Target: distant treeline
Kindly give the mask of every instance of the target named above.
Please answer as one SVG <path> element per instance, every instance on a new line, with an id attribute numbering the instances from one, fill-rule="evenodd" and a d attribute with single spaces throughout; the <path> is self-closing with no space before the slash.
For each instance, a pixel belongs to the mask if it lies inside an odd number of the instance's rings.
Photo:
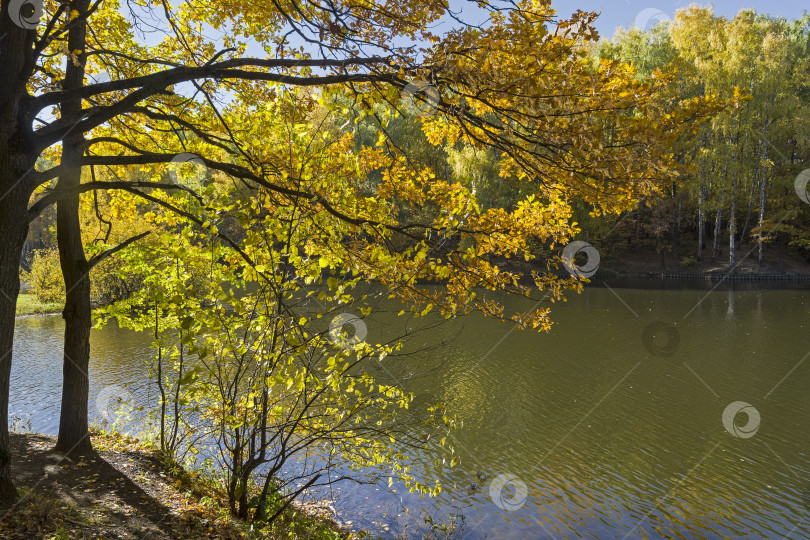
<path id="1" fill-rule="evenodd" d="M 810 117 L 810 15 L 792 21 L 764 16 L 745 9 L 732 19 L 714 16 L 711 8 L 693 6 L 678 12 L 675 20 L 648 31 L 621 29 L 611 41 L 601 43 L 596 54 L 603 58 L 617 58 L 633 64 L 640 78 L 652 77 L 657 69 L 678 69 L 679 83 L 672 93 L 682 99 L 705 94 L 731 95 L 737 87 L 747 98 L 742 105 L 719 116 L 689 137 L 683 137 L 673 152 L 687 168 L 678 185 L 673 185 L 667 198 L 651 202 L 615 228 L 607 241 L 639 243 L 641 238 L 652 239 L 655 250 L 672 252 L 671 269 L 679 270 L 679 253 L 694 260 L 726 261 L 731 267 L 739 263 L 742 243 L 755 261 L 781 269 L 785 250 L 790 247 L 807 258 L 810 253 L 810 209 L 802 171 L 808 168 Z M 596 231 L 609 223 L 590 223 Z M 769 245 L 777 249 L 768 249 L 774 260 L 764 258 Z"/>
<path id="2" fill-rule="evenodd" d="M 655 72 L 677 70 L 677 82 L 671 89 L 673 100 L 691 99 L 710 94 L 729 99 L 738 96 L 739 106 L 730 108 L 680 140 L 671 152 L 683 166 L 678 182 L 672 184 L 662 197 L 641 201 L 637 209 L 624 215 L 594 216 L 592 206 L 575 203 L 575 218 L 581 229 L 581 238 L 597 245 L 604 255 L 655 252 L 663 271 L 693 271 L 699 264 L 735 267 L 747 256 L 746 263 L 768 267 L 769 271 L 781 271 L 787 253 L 810 262 L 810 205 L 800 173 L 810 166 L 810 14 L 791 22 L 744 10 L 732 19 L 715 16 L 710 7 L 693 6 L 679 11 L 673 20 L 649 29 L 620 29 L 612 39 L 601 40 L 592 50 L 594 64 L 604 59 L 618 59 L 632 65 L 639 80 L 657 76 Z M 499 154 L 466 146 L 434 146 L 427 141 L 418 118 L 404 114 L 387 124 L 388 135 L 417 167 L 430 167 L 438 178 L 462 182 L 474 192 L 482 208 L 511 207 L 532 190 L 525 183 L 499 174 Z M 26 248 L 29 265 L 34 259 L 33 251 L 55 248 L 54 212 L 46 212 L 32 224 Z M 351 104 L 347 102 L 348 118 L 333 117 L 336 127 L 351 122 L 357 147 L 375 145 L 381 126 L 369 118 L 354 118 Z M 367 178 L 368 194 L 372 196 L 383 172 L 376 171 Z M 420 211 L 428 219 L 431 208 L 402 208 L 418 219 Z M 85 205 L 86 224 L 93 222 L 96 214 L 93 204 Z M 539 244 L 538 256 L 548 252 Z"/>

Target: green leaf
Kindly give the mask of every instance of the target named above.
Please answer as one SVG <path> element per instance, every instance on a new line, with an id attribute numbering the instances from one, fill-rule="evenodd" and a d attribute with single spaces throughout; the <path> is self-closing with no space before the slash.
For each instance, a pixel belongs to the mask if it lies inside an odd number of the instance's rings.
<path id="1" fill-rule="evenodd" d="M 197 379 L 197 373 L 193 370 L 188 370 L 177 382 L 178 385 L 182 386 L 190 383 Z"/>

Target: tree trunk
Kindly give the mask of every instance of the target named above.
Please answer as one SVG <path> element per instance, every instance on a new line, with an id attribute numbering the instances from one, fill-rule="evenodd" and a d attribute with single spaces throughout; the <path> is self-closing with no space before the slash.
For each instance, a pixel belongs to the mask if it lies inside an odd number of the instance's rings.
<path id="1" fill-rule="evenodd" d="M 660 205 L 656 205 L 656 229 L 655 233 L 656 251 L 660 253 L 661 259 L 661 271 L 666 270 L 665 246 L 662 237 L 662 229 L 661 218 Z"/>
<path id="2" fill-rule="evenodd" d="M 673 239 L 673 273 L 679 273 L 679 237 L 681 221 L 682 205 L 680 193 L 677 193 L 677 188 L 673 184 L 673 192 L 678 199 L 677 204 L 677 211 L 676 216 L 673 222 L 672 241 Z"/>
<path id="3" fill-rule="evenodd" d="M 8 417 L 11 366 L 17 301 L 20 287 L 19 275 L 20 257 L 28 229 L 28 223 L 26 214 L 28 201 L 30 194 L 25 186 L 12 187 L 19 177 L 16 168 L 11 166 L 6 156 L 0 155 L 0 221 L 0 410 L 0 501 L 16 501 L 17 493 L 12 481 L 10 467 L 11 458 L 9 446 Z"/>
<path id="4" fill-rule="evenodd" d="M 92 450 L 88 429 L 88 409 L 91 312 L 90 293 L 89 264 L 84 253 L 79 216 L 80 195 L 62 196 L 57 203 L 57 240 L 66 291 L 66 301 L 63 315 L 65 322 L 63 370 L 63 385 L 59 432 L 56 449 L 64 453 L 84 453 Z M 62 164 L 67 165 L 66 170 L 59 178 L 57 189 L 69 189 L 81 184 L 81 167 L 79 163 L 84 150 L 83 133 L 70 133 L 63 141 Z M 77 53 L 78 62 L 67 61 L 64 88 L 70 90 L 83 86 L 85 57 L 84 53 L 86 28 L 82 23 L 71 28 L 68 39 L 68 48 Z M 62 118 L 79 119 L 81 112 L 81 99 L 64 101 L 61 108 Z M 89 0 L 79 0 L 72 3 L 71 8 L 83 13 L 88 10 Z"/>
<path id="5" fill-rule="evenodd" d="M 735 114 L 737 131 L 733 141 L 737 148 L 737 152 L 732 154 L 732 180 L 730 188 L 729 240 L 729 246 L 730 250 L 729 259 L 729 272 L 734 273 L 736 265 L 736 257 L 737 241 L 736 234 L 737 230 L 736 211 L 736 193 L 737 183 L 741 175 L 743 152 L 744 145 L 741 141 L 741 117 L 739 113 Z"/>
<path id="6" fill-rule="evenodd" d="M 784 270 L 784 258 L 786 242 L 786 235 L 780 232 L 778 235 L 779 240 L 778 267 L 778 272 L 783 274 Z"/>
<path id="7" fill-rule="evenodd" d="M 7 13 L 11 6 L 4 1 L 0 18 L 0 50 L 0 501 L 13 502 L 19 497 L 11 479 L 8 421 L 10 378 L 17 302 L 20 288 L 19 275 L 22 249 L 28 232 L 27 210 L 30 197 L 36 185 L 29 173 L 33 171 L 38 152 L 34 150 L 29 128 L 24 127 L 29 120 L 28 112 L 22 104 L 26 91 L 24 82 L 28 77 L 31 67 L 27 62 L 35 35 L 34 31 L 28 31 L 13 23 Z"/>
<path id="8" fill-rule="evenodd" d="M 711 261 L 715 262 L 718 249 L 719 245 L 719 240 L 721 228 L 722 212 L 722 208 L 724 197 L 724 192 L 725 191 L 721 190 L 716 214 L 714 230 L 713 244 L 712 248 Z"/>
<path id="9" fill-rule="evenodd" d="M 735 187 L 734 182 L 731 187 L 731 198 L 729 222 L 729 246 L 730 250 L 729 259 L 729 267 L 732 272 L 734 270 L 736 263 L 736 245 L 735 241 L 736 229 L 736 220 L 735 216 L 736 206 Z"/>
<path id="10" fill-rule="evenodd" d="M 88 430 L 89 357 L 90 353 L 89 341 L 91 322 L 89 267 L 83 249 L 79 219 L 79 195 L 60 198 L 57 204 L 57 238 L 63 275 L 67 292 L 63 316 L 65 320 L 62 399 L 58 440 L 56 449 L 64 453 L 80 453 L 92 450 Z M 70 169 L 59 178 L 58 188 L 72 187 L 80 182 L 81 168 Z M 81 147 L 68 150 L 70 145 L 66 139 L 62 160 L 74 158 L 76 150 L 81 155 Z"/>
<path id="11" fill-rule="evenodd" d="M 243 478 L 240 483 L 242 491 L 241 491 L 239 499 L 239 510 L 238 517 L 243 520 L 246 520 L 249 516 L 249 502 L 248 498 L 249 492 L 247 481 L 247 478 Z"/>
<path id="12" fill-rule="evenodd" d="M 758 263 L 759 267 L 763 267 L 764 257 L 764 246 L 763 239 L 764 233 L 763 229 L 768 181 L 768 175 L 767 170 L 763 170 L 763 171 L 759 188 L 759 204 L 758 227 L 759 231 L 758 238 Z M 768 154 L 768 148 L 766 145 L 763 151 L 763 161 L 767 162 Z"/>
<path id="13" fill-rule="evenodd" d="M 760 179 L 760 175 L 762 160 L 763 146 L 766 146 L 764 142 L 760 139 L 756 156 L 756 165 L 754 169 L 754 174 L 749 193 L 748 202 L 748 207 L 740 238 L 740 243 L 743 243 L 748 236 L 749 230 L 750 219 L 753 211 L 755 196 Z"/>
<path id="14" fill-rule="evenodd" d="M 765 212 L 766 196 L 767 178 L 763 177 L 760 188 L 760 198 L 758 224 L 759 229 L 758 240 L 758 264 L 762 268 L 764 259 L 763 225 Z"/>
<path id="15" fill-rule="evenodd" d="M 698 218 L 698 233 L 697 260 L 702 262 L 703 256 L 703 252 L 705 232 L 705 204 L 708 197 L 708 192 L 706 168 L 706 164 L 704 160 L 699 169 L 700 178 L 699 183 Z M 701 150 L 705 150 L 707 143 L 707 137 L 704 130 L 701 140 Z"/>
<path id="16" fill-rule="evenodd" d="M 706 191 L 705 187 L 701 185 L 698 209 L 698 235 L 697 258 L 698 261 L 702 261 L 703 255 L 703 248 L 705 233 L 705 211 Z"/>

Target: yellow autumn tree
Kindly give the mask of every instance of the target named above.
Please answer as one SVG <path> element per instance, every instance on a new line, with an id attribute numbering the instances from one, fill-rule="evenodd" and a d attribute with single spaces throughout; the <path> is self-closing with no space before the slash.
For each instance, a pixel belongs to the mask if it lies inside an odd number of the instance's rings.
<path id="1" fill-rule="evenodd" d="M 80 194 L 98 190 L 124 191 L 206 228 L 212 227 L 206 183 L 191 173 L 170 170 L 180 160 L 253 191 L 282 208 L 296 207 L 315 225 L 299 256 L 316 257 L 323 268 L 343 268 L 382 283 L 404 301 L 436 306 L 446 315 L 475 310 L 537 328 L 549 328 L 547 308 L 513 314 L 476 291 L 481 288 L 529 295 L 540 289 L 555 298 L 579 283 L 540 270 L 526 286 L 522 273 L 499 268 L 498 258 L 531 258 L 528 242 L 538 240 L 555 249 L 576 233 L 570 210 L 574 197 L 588 202 L 596 215 L 630 209 L 639 197 L 653 194 L 675 174 L 669 147 L 679 134 L 724 105 L 712 96 L 682 101 L 661 93 L 673 76 L 659 73 L 640 83 L 626 64 L 605 61 L 594 70 L 588 56 L 595 14 L 579 12 L 560 20 L 548 1 L 523 1 L 506 10 L 480 2 L 487 19 L 477 26 L 458 25 L 444 36 L 433 35 L 429 27 L 450 13 L 443 3 L 399 2 L 189 2 L 178 6 L 145 4 L 127 12 L 115 1 L 72 0 L 0 20 L 0 30 L 7 35 L 0 64 L 0 193 L 0 216 L 7 239 L 0 252 L 0 287 L 12 304 L 0 314 L 0 350 L 10 350 L 13 340 L 13 301 L 17 299 L 19 257 L 28 222 L 50 204 L 58 203 L 59 243 L 67 289 L 64 384 L 59 449 L 86 451 L 90 307 L 88 269 L 141 235 L 87 258 L 82 246 L 78 213 Z M 482 209 L 468 187 L 435 178 L 428 169 L 414 168 L 386 134 L 387 118 L 377 114 L 382 103 L 390 111 L 416 111 L 432 144 L 488 148 L 497 153 L 501 175 L 514 177 L 532 188 L 515 207 Z M 357 148 L 349 133 L 337 134 L 334 169 L 328 175 L 311 176 L 307 158 L 265 143 L 275 115 L 308 112 L 316 107 L 339 113 L 353 112 L 377 122 L 379 137 L 375 146 Z M 0 432 L 0 495 L 12 499 L 5 426 Z M 370 196 L 349 180 L 374 172 L 382 178 Z M 0 398 L 7 405 L 10 354 L 0 360 Z M 158 165 L 150 177 L 135 181 L 122 168 Z M 309 131 L 309 117 L 285 135 L 291 142 Z M 46 171 L 33 170 L 42 154 L 61 164 Z M 149 40 L 137 39 L 138 31 L 155 27 L 147 18 L 161 21 Z M 408 206 L 430 209 L 419 220 L 409 221 Z M 425 280 L 440 283 L 442 287 L 423 287 Z M 42 188 L 58 177 L 56 189 Z M 560 259 L 542 262 L 551 269 Z M 176 191 L 191 196 L 176 201 Z M 212 228 L 226 243 L 232 239 Z"/>

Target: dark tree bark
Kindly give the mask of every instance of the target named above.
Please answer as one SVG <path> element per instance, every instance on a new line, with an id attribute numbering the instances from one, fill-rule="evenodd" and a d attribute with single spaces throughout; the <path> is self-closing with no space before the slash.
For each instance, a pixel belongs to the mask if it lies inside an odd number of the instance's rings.
<path id="1" fill-rule="evenodd" d="M 673 272 L 677 274 L 679 271 L 679 251 L 680 231 L 682 215 L 682 199 L 681 194 L 677 191 L 677 187 L 673 184 L 672 188 L 674 197 L 677 197 L 677 209 L 675 217 L 672 224 L 673 259 Z"/>
<path id="2" fill-rule="evenodd" d="M 705 229 L 706 225 L 705 220 L 705 211 L 704 207 L 707 196 L 707 191 L 704 185 L 700 185 L 700 192 L 698 212 L 698 233 L 697 254 L 696 258 L 699 262 L 703 260 L 703 253 L 705 234 Z"/>
<path id="3" fill-rule="evenodd" d="M 707 183 L 706 165 L 704 162 L 699 169 L 699 189 L 698 212 L 698 227 L 697 260 L 702 262 L 703 258 L 703 253 L 705 233 L 706 224 L 705 207 L 709 189 Z M 701 138 L 701 149 L 705 149 L 707 144 L 707 137 L 705 131 Z"/>
<path id="4" fill-rule="evenodd" d="M 734 272 L 737 264 L 736 255 L 736 251 L 738 247 L 737 229 L 736 208 L 737 200 L 736 193 L 740 172 L 737 167 L 737 164 L 742 162 L 744 145 L 741 141 L 742 134 L 740 127 L 741 120 L 740 115 L 737 115 L 737 132 L 733 143 L 737 145 L 737 152 L 732 155 L 732 168 L 733 172 L 730 190 L 729 234 L 729 272 Z"/>
<path id="5" fill-rule="evenodd" d="M 26 218 L 26 207 L 30 192 L 23 186 L 11 187 L 19 177 L 18 169 L 6 160 L 0 159 L 0 224 L 0 397 L 0 455 L 0 501 L 13 501 L 17 499 L 17 493 L 11 479 L 8 422 L 10 376 L 17 301 L 20 287 L 19 274 L 20 257 L 28 229 L 28 222 Z"/>
<path id="6" fill-rule="evenodd" d="M 664 242 L 662 238 L 662 232 L 663 228 L 662 223 L 660 206 L 656 206 L 656 234 L 655 238 L 656 244 L 656 251 L 660 253 L 661 259 L 660 258 L 661 268 L 662 271 L 666 270 L 666 256 L 665 258 L 666 247 Z"/>
<path id="7" fill-rule="evenodd" d="M 76 192 L 61 197 L 57 203 L 57 240 L 63 276 L 67 293 L 63 315 L 65 322 L 62 397 L 58 441 L 55 449 L 64 453 L 85 453 L 92 450 L 88 429 L 88 405 L 91 314 L 89 264 L 84 253 L 79 216 L 80 195 Z M 57 189 L 69 190 L 81 184 L 81 160 L 84 149 L 84 135 L 79 132 L 68 135 L 63 141 L 62 164 L 66 166 L 59 178 Z M 78 24 L 71 29 L 68 36 L 68 48 L 76 53 L 78 62 L 67 61 L 64 88 L 69 91 L 83 87 L 84 75 L 86 24 Z M 65 101 L 61 106 L 62 118 L 74 118 L 77 122 L 81 114 L 81 98 L 73 98 Z M 77 0 L 72 3 L 71 9 L 83 14 L 89 8 L 89 0 Z"/>
<path id="8" fill-rule="evenodd" d="M 64 453 L 85 452 L 92 450 L 88 433 L 88 400 L 89 382 L 88 375 L 90 350 L 89 341 L 91 318 L 89 264 L 84 254 L 78 213 L 79 195 L 63 197 L 57 204 L 57 238 L 63 275 L 67 292 L 63 316 L 65 321 L 63 372 L 63 385 L 59 432 L 56 449 Z M 71 169 L 59 179 L 59 187 L 69 187 L 80 183 L 81 167 Z M 81 136 L 78 141 L 66 139 L 63 160 L 71 160 L 82 151 Z"/>
<path id="9" fill-rule="evenodd" d="M 729 257 L 729 266 L 731 272 L 736 268 L 736 215 L 736 198 L 735 196 L 736 182 L 733 182 L 731 188 L 731 195 L 729 221 L 729 248 L 730 252 Z"/>
<path id="10" fill-rule="evenodd" d="M 0 15 L 0 50 L 3 54 L 3 60 L 0 64 L 0 501 L 15 501 L 18 495 L 11 479 L 8 421 L 10 378 L 17 301 L 20 287 L 19 274 L 22 250 L 28 230 L 27 206 L 35 185 L 32 174 L 38 152 L 34 150 L 30 125 L 26 123 L 30 103 L 26 98 L 26 86 L 19 81 L 28 79 L 33 67 L 29 50 L 35 34 L 16 25 L 9 18 L 10 6 L 3 0 Z"/>
<path id="11" fill-rule="evenodd" d="M 763 239 L 764 233 L 763 229 L 764 223 L 766 200 L 766 196 L 768 189 L 769 179 L 768 170 L 763 170 L 759 188 L 759 201 L 758 224 L 759 231 L 757 240 L 758 244 L 758 264 L 761 268 L 764 263 L 764 244 Z M 769 148 L 766 143 L 763 150 L 762 161 L 767 161 Z M 766 120 L 764 131 L 767 134 L 769 122 Z"/>
<path id="12" fill-rule="evenodd" d="M 713 243 L 711 257 L 711 261 L 715 262 L 719 249 L 721 253 L 719 237 L 720 239 L 722 220 L 722 211 L 724 199 L 725 188 L 722 188 L 720 193 L 718 205 L 716 212 L 714 230 Z M 728 168 L 724 167 L 723 184 L 725 187 L 725 182 L 727 170 Z"/>
<path id="13" fill-rule="evenodd" d="M 783 233 L 778 233 L 778 243 L 779 247 L 778 254 L 778 272 L 783 274 L 784 270 L 784 259 L 785 251 L 787 240 L 787 236 Z"/>
<path id="14" fill-rule="evenodd" d="M 762 162 L 764 158 L 763 153 L 763 147 L 767 150 L 767 145 L 760 139 L 758 143 L 756 157 L 756 165 L 754 169 L 753 179 L 750 187 L 748 199 L 748 206 L 745 218 L 739 239 L 741 244 L 750 238 L 750 231 L 749 227 L 755 200 L 755 195 L 760 184 L 761 180 Z"/>

